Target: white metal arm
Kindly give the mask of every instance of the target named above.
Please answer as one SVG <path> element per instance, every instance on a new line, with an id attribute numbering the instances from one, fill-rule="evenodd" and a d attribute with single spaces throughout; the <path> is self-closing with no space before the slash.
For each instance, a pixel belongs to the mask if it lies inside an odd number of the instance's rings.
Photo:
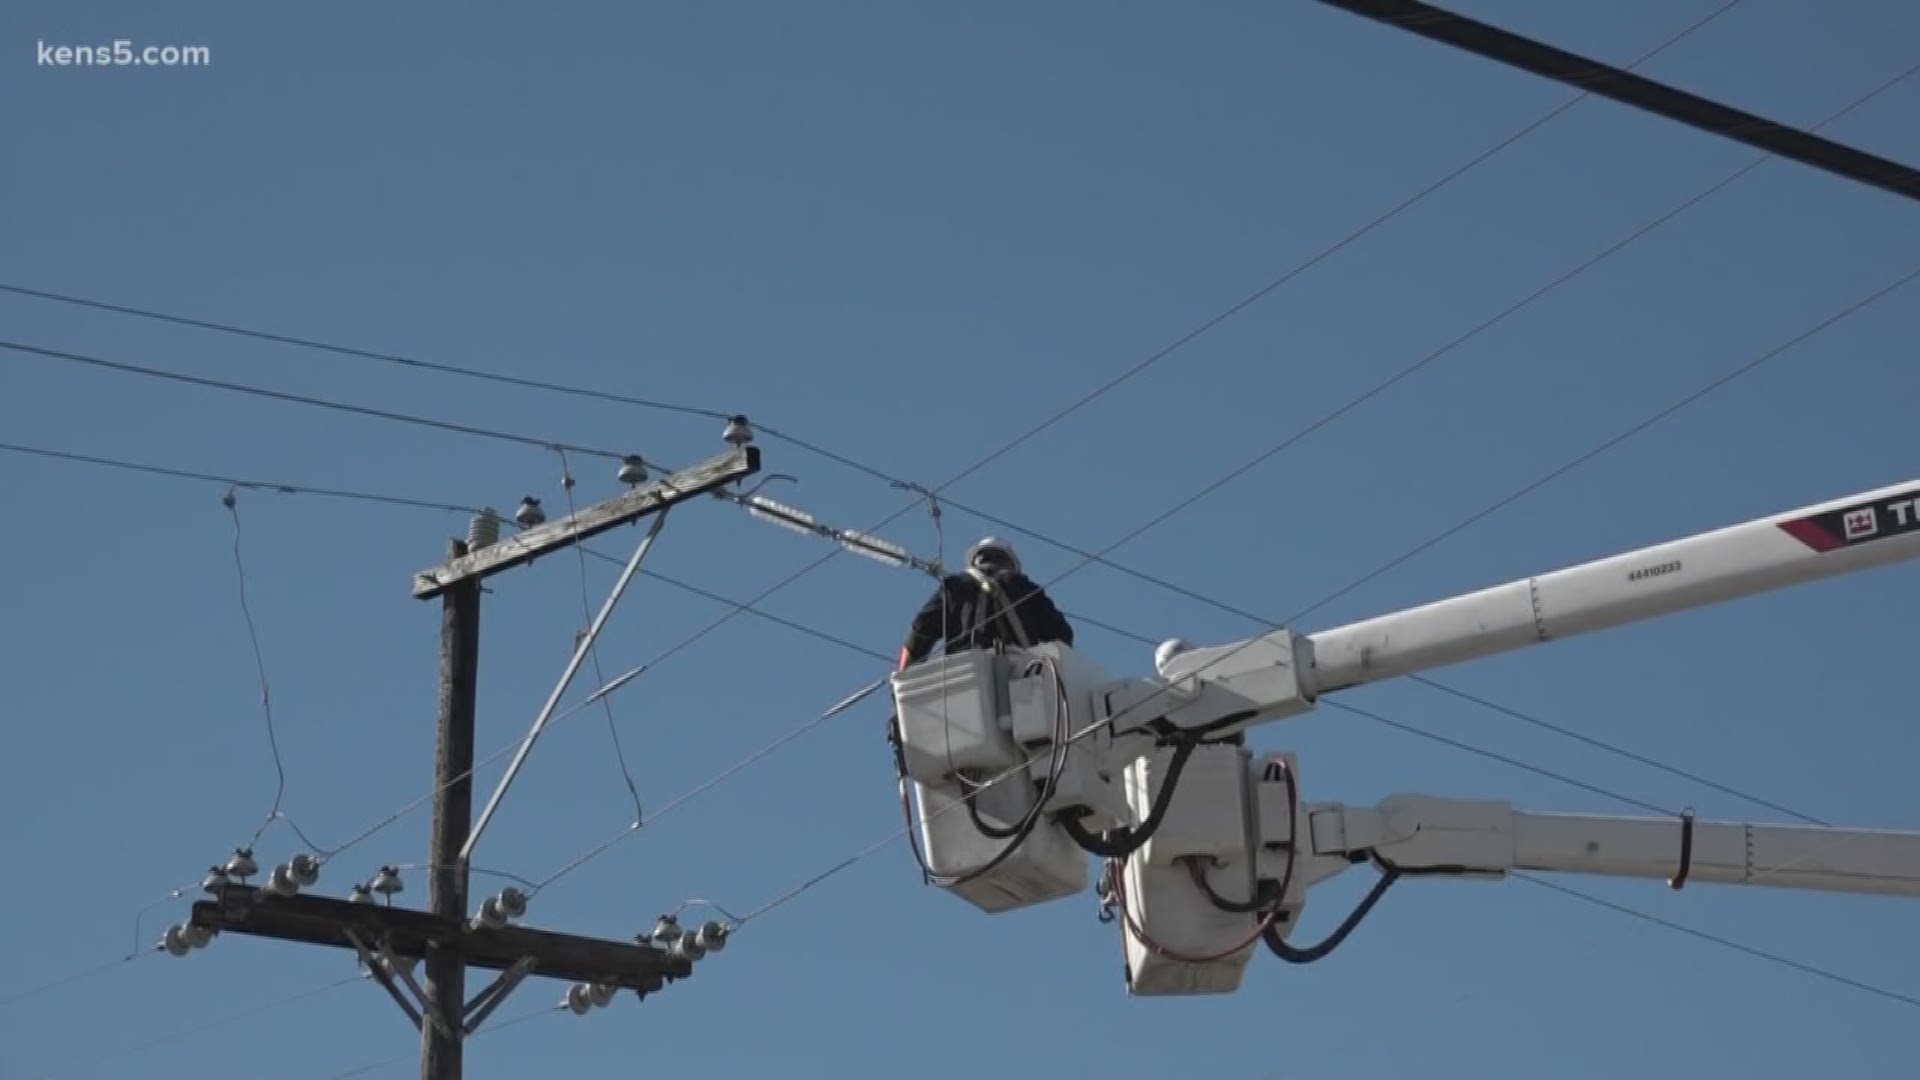
<path id="1" fill-rule="evenodd" d="M 1499 876 L 1511 869 L 1582 873 L 1668 880 L 1673 883 L 1704 882 L 1920 897 L 1920 832 L 1516 811 L 1507 803 L 1398 794 L 1369 809 L 1326 804 L 1309 808 L 1312 853 L 1319 856 L 1374 852 L 1407 871 L 1438 867 Z"/>
<path id="2" fill-rule="evenodd" d="M 1308 712 L 1320 694 L 1513 650 L 1561 638 L 1920 556 L 1920 479 L 1773 515 L 1307 635 L 1284 629 L 1246 641 L 1192 650 L 1171 642 L 1156 656 L 1160 677 L 1168 683 L 1187 684 L 1193 701 L 1178 704 L 1176 726 L 1192 726 L 1199 716 L 1233 705 L 1221 692 L 1239 698 L 1240 711 L 1256 713 L 1241 726 Z M 1159 715 L 1139 699 L 1168 693 L 1141 685 L 1115 697 L 1134 715 Z"/>

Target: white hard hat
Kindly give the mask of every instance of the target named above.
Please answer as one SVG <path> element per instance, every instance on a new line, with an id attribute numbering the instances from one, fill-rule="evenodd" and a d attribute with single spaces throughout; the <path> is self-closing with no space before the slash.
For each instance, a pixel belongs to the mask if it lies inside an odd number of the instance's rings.
<path id="1" fill-rule="evenodd" d="M 997 554 L 1017 572 L 1022 570 L 1018 556 L 1010 544 L 996 537 L 988 536 L 977 541 L 968 549 L 967 560 L 969 566 L 977 566 L 982 555 L 990 552 Z"/>

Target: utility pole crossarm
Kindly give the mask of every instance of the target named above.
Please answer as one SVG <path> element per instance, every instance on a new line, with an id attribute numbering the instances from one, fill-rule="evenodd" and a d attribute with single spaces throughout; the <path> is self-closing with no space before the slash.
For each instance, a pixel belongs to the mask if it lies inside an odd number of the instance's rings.
<path id="1" fill-rule="evenodd" d="M 760 450 L 753 445 L 743 445 L 693 466 L 557 520 L 530 529 L 415 575 L 411 594 L 417 599 L 435 598 L 456 583 L 482 578 L 525 564 L 548 553 L 709 492 L 756 473 L 760 468 Z"/>
<path id="2" fill-rule="evenodd" d="M 355 953 L 354 936 L 383 945 L 393 956 L 417 960 L 426 957 L 430 941 L 451 946 L 469 966 L 554 979 L 605 984 L 627 989 L 656 990 L 665 978 L 683 978 L 691 973 L 691 964 L 672 959 L 660 948 L 533 929 L 511 924 L 499 928 L 473 927 L 464 920 L 417 910 L 306 894 L 280 898 L 246 886 L 227 885 L 219 897 L 194 903 L 190 923 L 210 930 L 333 947 Z"/>

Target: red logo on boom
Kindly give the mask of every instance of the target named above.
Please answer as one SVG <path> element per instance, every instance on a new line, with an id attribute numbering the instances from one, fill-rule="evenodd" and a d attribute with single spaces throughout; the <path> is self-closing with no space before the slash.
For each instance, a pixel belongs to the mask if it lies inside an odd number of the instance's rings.
<path id="1" fill-rule="evenodd" d="M 1846 539 L 1850 541 L 1874 535 L 1877 531 L 1877 516 L 1873 507 L 1868 507 L 1847 512 L 1843 518 L 1843 528 Z"/>

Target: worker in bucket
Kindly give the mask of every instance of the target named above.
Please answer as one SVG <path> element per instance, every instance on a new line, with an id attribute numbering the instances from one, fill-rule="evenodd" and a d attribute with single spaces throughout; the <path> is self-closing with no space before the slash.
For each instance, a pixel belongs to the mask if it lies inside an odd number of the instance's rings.
<path id="1" fill-rule="evenodd" d="M 947 575 L 915 616 L 899 656 L 900 669 L 927 658 L 943 640 L 946 654 L 998 646 L 1027 647 L 1047 642 L 1073 643 L 1073 629 L 1039 584 L 1026 577 L 1014 549 L 1004 541 L 990 536 L 977 541 L 968 551 L 965 572 Z"/>

